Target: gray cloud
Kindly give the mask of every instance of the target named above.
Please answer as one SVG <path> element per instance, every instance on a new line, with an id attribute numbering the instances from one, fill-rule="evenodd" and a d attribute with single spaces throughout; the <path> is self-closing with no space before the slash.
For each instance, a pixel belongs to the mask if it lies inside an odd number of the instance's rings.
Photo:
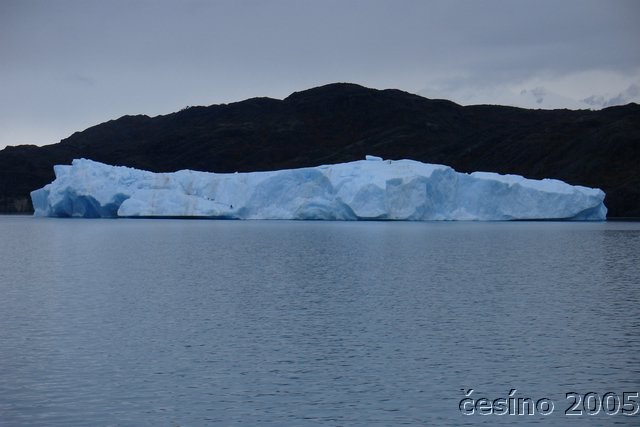
<path id="1" fill-rule="evenodd" d="M 612 97 L 608 97 L 603 95 L 592 95 L 582 100 L 584 102 L 596 108 L 601 108 L 626 104 L 632 102 L 640 102 L 640 85 L 634 83 L 629 86 L 623 91 Z"/>
<path id="2" fill-rule="evenodd" d="M 543 103 L 544 99 L 544 98 L 547 94 L 547 91 L 542 87 L 537 87 L 531 90 L 531 94 L 535 97 L 536 101 L 536 103 L 541 104 Z"/>
<path id="3" fill-rule="evenodd" d="M 424 0 L 276 0 L 267 2 L 256 0 L 185 1 L 147 0 L 130 1 L 118 0 L 5 0 L 0 3 L 0 97 L 8 102 L 0 104 L 0 129 L 14 129 L 0 133 L 0 145 L 29 142 L 50 143 L 84 127 L 125 114 L 162 114 L 185 106 L 229 102 L 255 96 L 283 97 L 294 91 L 336 81 L 350 81 L 374 87 L 395 87 L 414 92 L 437 85 L 442 97 L 452 97 L 463 88 L 469 93 L 510 84 L 524 84 L 541 76 L 548 80 L 587 70 L 603 70 L 625 76 L 640 72 L 639 25 L 640 3 L 635 1 L 583 0 L 488 1 Z M 531 91 L 538 87 L 549 90 L 547 81 L 526 86 Z M 47 141 L 33 140 L 44 135 L 43 126 L 51 130 Z M 535 95 L 543 107 L 550 95 Z M 598 88 L 598 94 L 615 91 L 611 88 Z M 29 138 L 29 129 L 41 128 Z"/>

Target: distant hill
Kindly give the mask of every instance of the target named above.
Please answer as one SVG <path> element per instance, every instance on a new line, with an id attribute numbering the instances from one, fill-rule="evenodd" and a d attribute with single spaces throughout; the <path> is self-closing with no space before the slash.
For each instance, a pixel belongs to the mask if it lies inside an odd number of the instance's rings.
<path id="1" fill-rule="evenodd" d="M 28 212 L 32 210 L 29 192 L 54 180 L 53 164 L 69 164 L 72 159 L 82 157 L 116 165 L 123 165 L 159 172 L 187 169 L 221 172 L 271 170 L 350 161 L 364 158 L 365 153 L 392 159 L 409 158 L 425 162 L 447 164 L 462 172 L 489 171 L 518 174 L 531 178 L 557 178 L 569 183 L 602 188 L 607 194 L 606 202 L 610 217 L 640 217 L 640 105 L 632 104 L 595 111 L 583 110 L 533 110 L 487 105 L 463 107 L 447 100 L 432 100 L 398 90 L 375 90 L 352 84 L 337 83 L 294 93 L 283 100 L 255 98 L 236 103 L 189 108 L 163 116 L 125 116 L 76 133 L 56 144 L 41 147 L 33 146 L 8 147 L 0 152 L 0 212 Z"/>

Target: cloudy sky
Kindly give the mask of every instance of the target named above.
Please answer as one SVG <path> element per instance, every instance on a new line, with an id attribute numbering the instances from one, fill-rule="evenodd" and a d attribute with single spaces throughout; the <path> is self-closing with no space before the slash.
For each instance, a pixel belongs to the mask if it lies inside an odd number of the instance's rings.
<path id="1" fill-rule="evenodd" d="M 512 105 L 530 108 L 594 108 L 640 101 L 640 0 L 487 0 L 481 1 L 379 0 L 174 0 L 0 0 L 0 146 L 32 143 L 40 145 L 54 143 L 78 130 L 127 114 L 162 115 L 188 106 L 227 103 L 257 96 L 283 98 L 292 92 L 342 80 L 376 88 L 397 88 L 432 98 L 447 98 L 464 105 L 483 103 Z"/>

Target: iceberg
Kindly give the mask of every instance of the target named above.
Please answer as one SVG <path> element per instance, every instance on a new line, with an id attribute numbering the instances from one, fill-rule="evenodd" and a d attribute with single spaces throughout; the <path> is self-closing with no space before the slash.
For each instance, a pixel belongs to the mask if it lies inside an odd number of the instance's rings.
<path id="1" fill-rule="evenodd" d="M 183 170 L 171 173 L 155 173 L 122 166 L 113 166 L 86 159 L 73 160 L 72 165 L 54 165 L 55 180 L 42 188 L 32 192 L 31 196 L 36 216 L 69 217 L 196 217 L 228 219 L 362 220 L 398 220 L 417 221 L 440 220 L 605 220 L 607 210 L 603 202 L 605 195 L 600 189 L 575 186 L 553 179 L 534 180 L 515 175 L 503 175 L 488 172 L 460 173 L 445 165 L 429 164 L 411 160 L 385 160 L 375 156 L 367 156 L 365 160 L 314 167 L 263 172 L 237 173 L 212 173 Z"/>

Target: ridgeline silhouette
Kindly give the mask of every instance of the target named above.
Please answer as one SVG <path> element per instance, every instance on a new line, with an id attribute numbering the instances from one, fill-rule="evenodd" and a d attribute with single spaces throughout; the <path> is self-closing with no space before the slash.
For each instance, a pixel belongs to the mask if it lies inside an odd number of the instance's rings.
<path id="1" fill-rule="evenodd" d="M 31 145 L 8 147 L 0 152 L 0 212 L 31 212 L 29 192 L 54 180 L 53 164 L 69 164 L 73 158 L 86 158 L 110 164 L 129 166 L 157 172 L 169 172 L 184 169 L 218 172 L 243 172 L 312 166 L 363 159 L 366 153 L 392 159 L 408 158 L 424 162 L 447 164 L 461 172 L 484 171 L 518 174 L 530 178 L 557 178 L 572 184 L 602 188 L 607 194 L 605 202 L 609 210 L 609 217 L 640 217 L 640 105 L 632 104 L 595 111 L 585 110 L 533 110 L 491 105 L 461 106 L 447 100 L 432 100 L 398 90 L 375 90 L 353 84 L 337 83 L 294 93 L 283 100 L 256 98 L 229 104 L 185 108 L 178 112 L 152 118 L 144 115 L 120 117 L 76 133 L 56 144 L 39 147 Z"/>

